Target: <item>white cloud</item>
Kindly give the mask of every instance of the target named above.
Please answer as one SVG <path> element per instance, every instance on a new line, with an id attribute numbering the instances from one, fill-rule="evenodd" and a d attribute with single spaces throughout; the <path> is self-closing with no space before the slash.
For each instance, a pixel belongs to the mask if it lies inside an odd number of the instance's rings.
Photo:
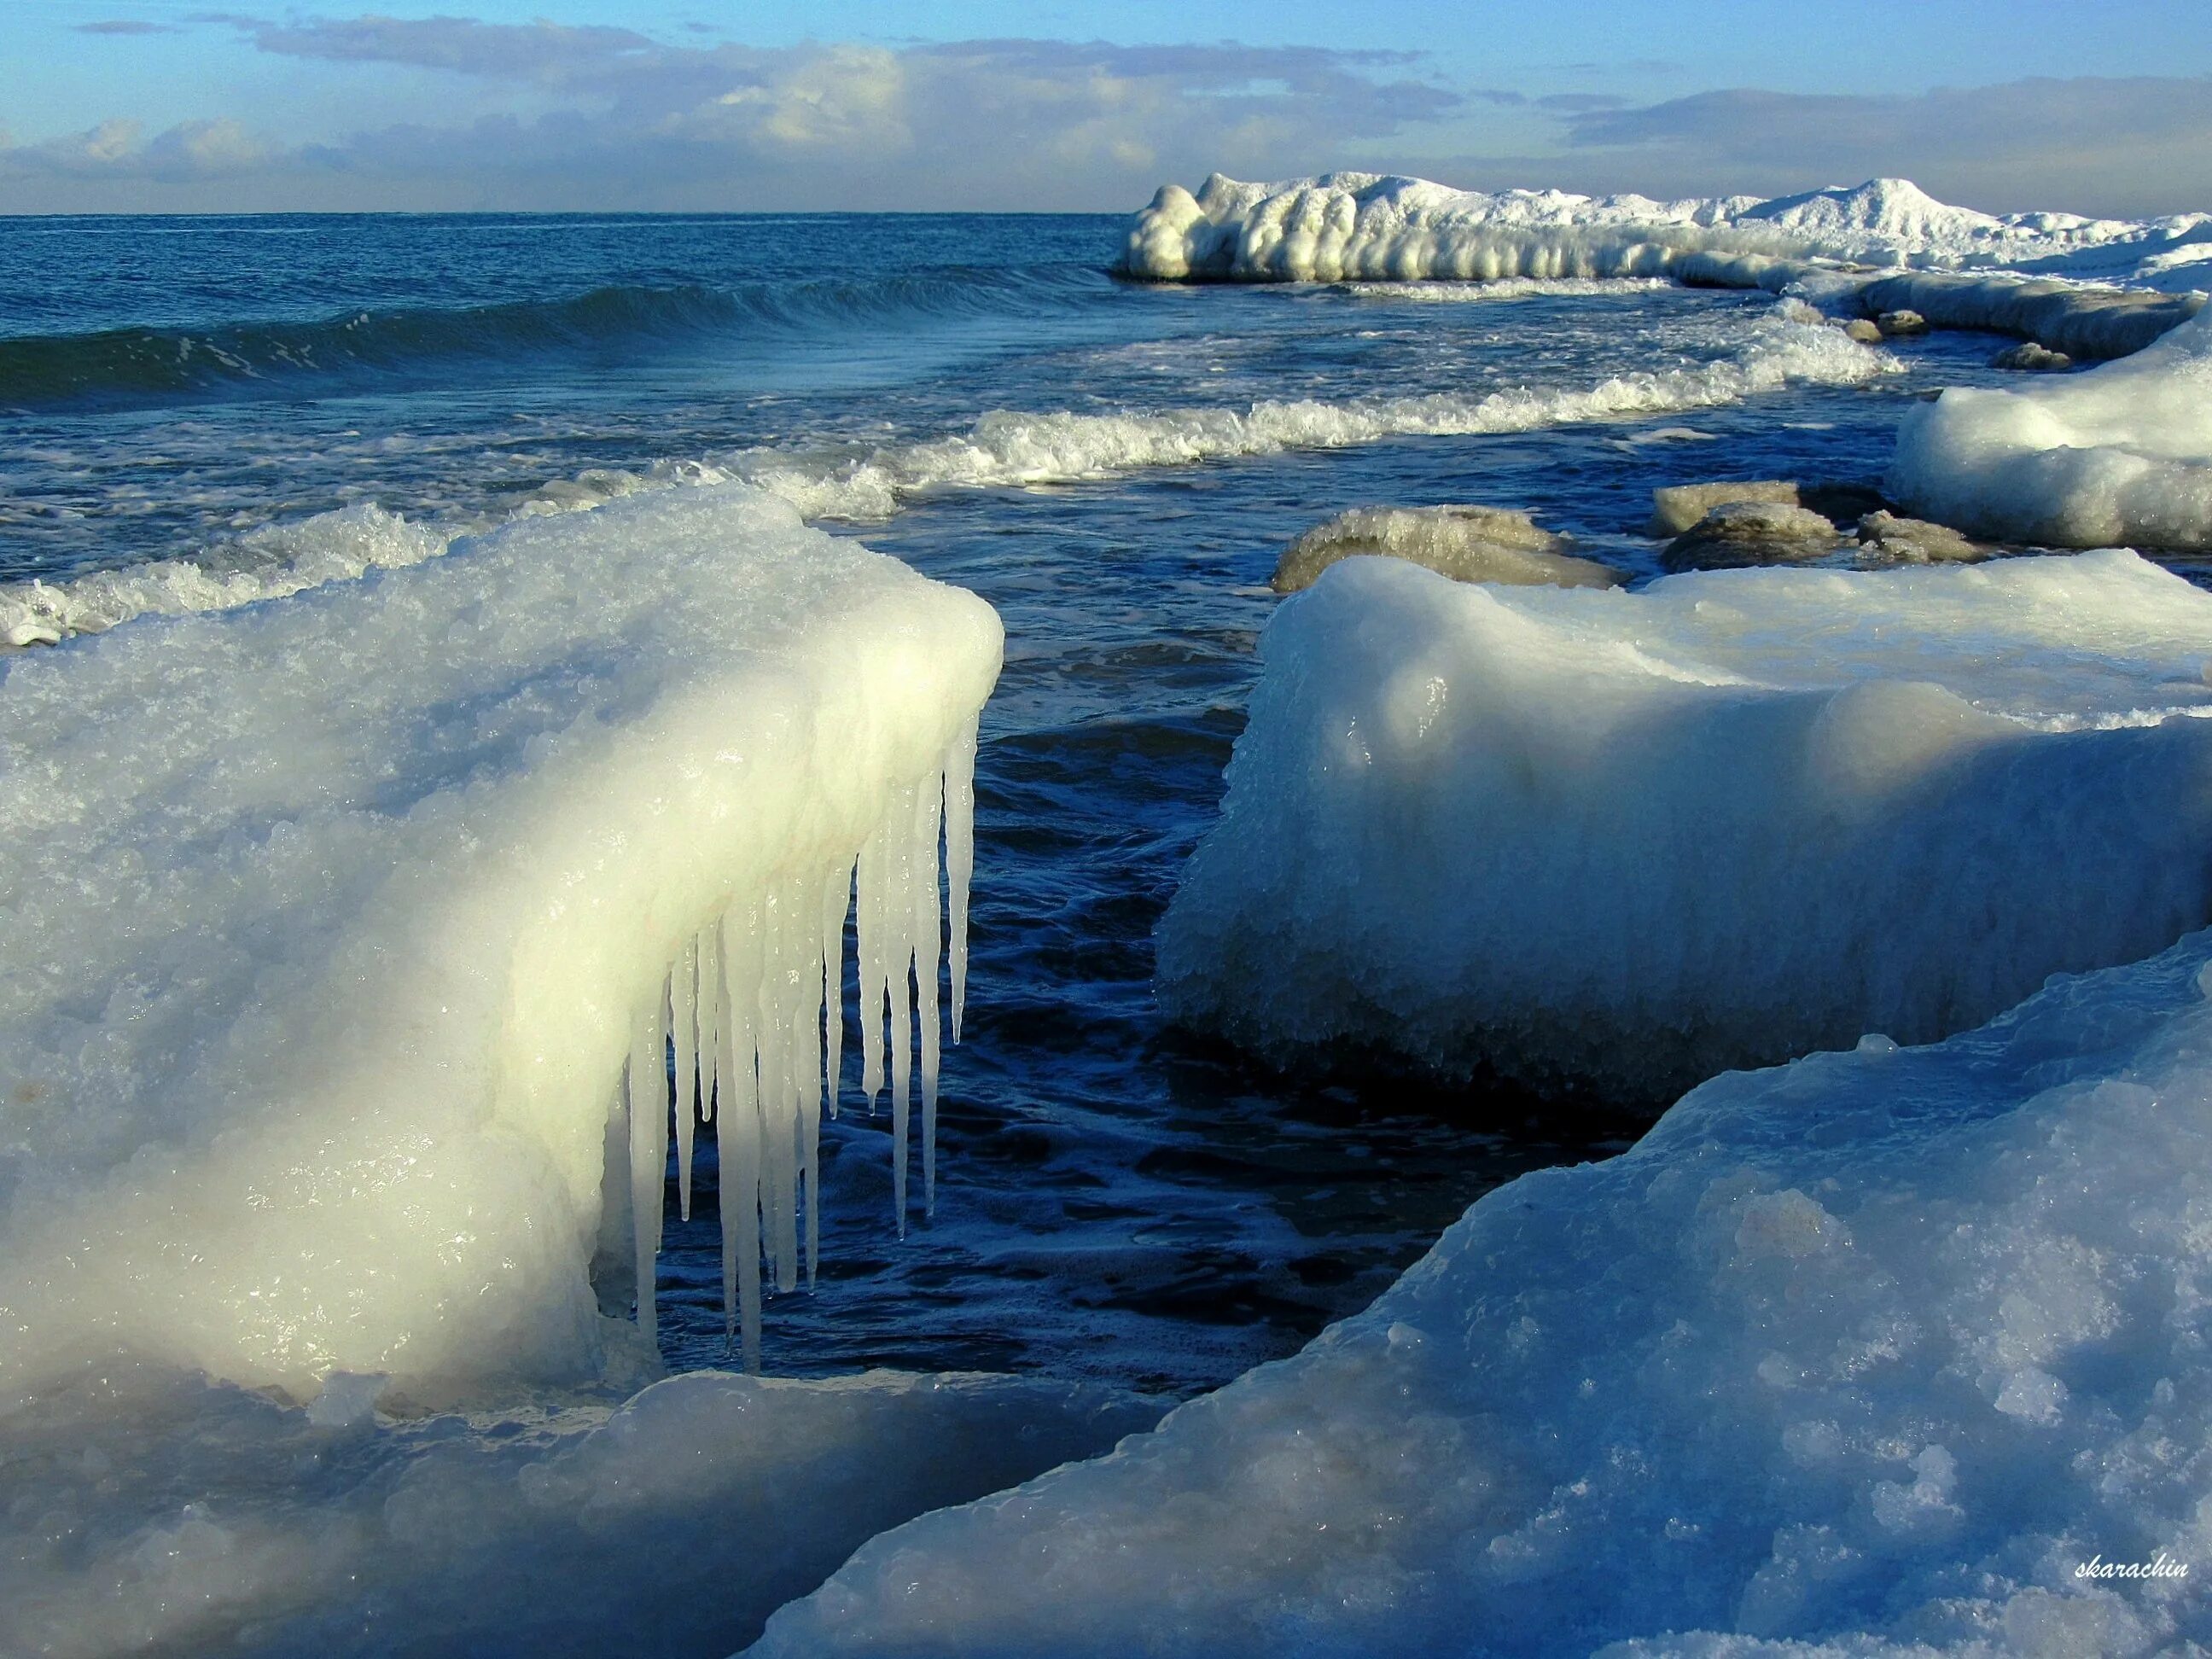
<path id="1" fill-rule="evenodd" d="M 1012 39 L 908 45 L 813 44 L 775 50 L 699 40 L 677 46 L 624 27 L 492 23 L 463 16 L 268 19 L 203 13 L 257 53 L 290 62 L 319 96 L 328 143 L 249 131 L 234 118 L 195 122 L 148 137 L 127 119 L 106 120 L 76 136 L 0 148 L 0 210 L 264 208 L 785 209 L 1129 209 L 1168 179 L 1194 184 L 1209 171 L 1279 178 L 1346 166 L 1395 167 L 1469 185 L 1770 194 L 1897 173 L 1966 205 L 2136 213 L 2212 205 L 2212 80 L 2177 78 L 2045 81 L 1900 95 L 1712 91 L 1635 107 L 1608 94 L 1445 87 L 1413 54 L 1239 46 L 1146 46 Z M 441 111 L 438 122 L 392 123 L 391 94 L 411 86 L 404 107 Z"/>
<path id="2" fill-rule="evenodd" d="M 368 124 L 337 143 L 294 146 L 215 122 L 142 140 L 127 125 L 0 153 L 0 206 L 507 206 L 522 208 L 1115 208 L 1141 201 L 1162 179 L 1223 169 L 1274 173 L 1341 165 L 1345 143 L 1386 137 L 1457 109 L 1461 95 L 1416 77 L 1406 55 L 1220 45 L 1176 48 L 1011 40 L 887 46 L 831 43 L 770 51 L 737 46 L 672 46 L 623 29 L 490 24 L 466 18 L 314 20 L 282 24 L 222 18 L 260 52 L 314 64 L 342 100 L 346 65 L 375 64 L 452 80 L 450 127 Z M 160 191 L 181 178 L 224 181 L 224 191 Z M 82 186 L 103 179 L 107 198 L 86 203 Z M 54 181 L 65 173 L 80 191 L 71 201 Z"/>

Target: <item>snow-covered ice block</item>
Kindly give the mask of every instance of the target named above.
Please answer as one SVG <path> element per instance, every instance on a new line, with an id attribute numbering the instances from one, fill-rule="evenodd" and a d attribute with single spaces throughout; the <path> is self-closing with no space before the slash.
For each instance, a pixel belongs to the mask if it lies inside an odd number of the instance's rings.
<path id="1" fill-rule="evenodd" d="M 2212 1279 L 2203 1238 L 2212 1183 L 2212 932 L 2143 963 L 2057 982 L 1985 1028 L 1923 1049 L 1878 1039 L 1770 1072 L 1718 1078 L 1682 1100 L 1633 1151 L 1608 1162 L 1533 1173 L 1484 1197 L 1381 1300 L 1287 1361 L 1258 1369 L 1100 1460 L 1055 1471 L 1010 1494 L 924 1517 L 870 1542 L 818 1592 L 777 1613 L 756 1655 L 1418 1655 L 1583 1653 L 1643 1638 L 1638 1654 L 1950 1652 L 2133 1655 L 2212 1643 L 2202 1576 L 2212 1568 Z M 2093 1578 L 2081 1567 L 2156 1563 L 2162 1555 L 2186 1577 Z"/>
<path id="2" fill-rule="evenodd" d="M 942 823 L 956 1005 L 961 994 L 974 724 L 1000 665 L 1000 625 L 983 602 L 799 523 L 788 506 L 734 487 L 663 491 L 585 513 L 523 520 L 439 557 L 256 606 L 139 622 L 0 665 L 0 1392 L 114 1348 L 296 1392 L 333 1370 L 427 1380 L 589 1372 L 602 1339 L 586 1269 L 596 1247 L 635 1269 L 641 1322 L 650 1332 L 672 1036 L 680 1086 L 718 1095 L 732 1304 L 757 1298 L 763 1251 L 786 1283 L 811 1258 L 811 1136 L 823 1101 L 823 982 L 835 973 L 856 862 L 868 1088 L 892 1087 L 903 1130 L 917 1035 L 926 1116 L 934 1103 Z"/>
<path id="3" fill-rule="evenodd" d="M 0 1505 L 0 1652 L 87 1659 L 143 1651 L 246 1656 L 405 1652 L 417 1659 L 482 1659 L 483 1655 L 726 1654 L 753 1639 L 775 1607 L 814 1588 L 872 1533 L 946 1504 L 969 1500 L 1110 1445 L 1158 1420 L 1159 1407 L 1093 1385 L 1002 1376 L 873 1373 L 827 1381 L 765 1380 L 709 1371 L 661 1380 L 623 1403 L 530 1401 L 495 1412 L 323 1420 L 254 1392 L 163 1370 L 107 1368 L 99 1386 L 87 1381 L 0 1419 L 11 1498 L 34 1492 L 37 1503 Z"/>
<path id="4" fill-rule="evenodd" d="M 1921 514 L 1984 537 L 2063 546 L 2135 545 L 2171 549 L 2212 548 L 2212 312 L 2203 312 L 2133 356 L 2076 375 L 2056 376 L 2014 390 L 1953 388 L 1908 413 L 1901 424 L 1887 489 Z"/>
<path id="5" fill-rule="evenodd" d="M 1280 1060 L 1324 1049 L 1370 1049 L 1455 1075 L 1488 1069 L 1547 1087 L 1585 1083 L 1658 1102 L 1715 1071 L 1850 1043 L 1869 1030 L 1920 1042 L 1972 1025 L 2030 993 L 2047 975 L 2139 958 L 2212 915 L 2212 596 L 2128 553 L 1879 573 L 1790 569 L 1707 572 L 1664 580 L 1641 592 L 1465 586 L 1392 559 L 1346 560 L 1279 610 L 1262 640 L 1263 677 L 1230 768 L 1224 816 L 1195 854 L 1159 932 L 1159 988 L 1171 1013 Z"/>

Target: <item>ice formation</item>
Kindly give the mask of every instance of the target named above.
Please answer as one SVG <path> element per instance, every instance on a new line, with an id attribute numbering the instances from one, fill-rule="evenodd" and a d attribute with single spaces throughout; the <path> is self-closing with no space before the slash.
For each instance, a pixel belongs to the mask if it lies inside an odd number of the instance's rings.
<path id="1" fill-rule="evenodd" d="M 2212 1643 L 2201 1578 L 2212 1555 L 2212 1372 L 2203 1363 L 2209 1281 L 2202 1233 L 2212 1193 L 2212 932 L 2141 963 L 2055 982 L 1990 1025 L 1933 1047 L 1904 1049 L 1880 1036 L 1771 1072 L 1717 1078 L 1681 1101 L 1632 1152 L 1607 1162 L 1534 1173 L 1486 1196 L 1375 1305 L 1283 1361 L 1177 1410 L 1155 1432 L 984 1503 L 925 1516 L 870 1542 L 818 1592 L 776 1614 L 754 1654 L 1061 1655 L 1584 1653 L 1754 1655 L 2148 1655 Z M 2156 1562 L 2188 1564 L 2187 1577 L 2097 1579 L 2087 1565 Z"/>
<path id="2" fill-rule="evenodd" d="M 140 1652 L 258 1656 L 405 1652 L 415 1659 L 483 1659 L 488 1655 L 726 1654 L 751 1641 L 776 1606 L 815 1587 L 871 1534 L 913 1516 L 1006 1486 L 1152 1425 L 1160 1408 L 1091 1385 L 1018 1377 L 876 1372 L 817 1382 L 699 1371 L 657 1382 L 623 1402 L 528 1401 L 468 1415 L 393 1413 L 372 1378 L 337 1377 L 307 1411 L 175 1373 L 106 1370 L 106 1388 L 79 1384 L 0 1419 L 9 1502 L 0 1504 L 0 1653 L 86 1659 Z M 350 1410 L 315 1411 L 343 1391 Z"/>
<path id="3" fill-rule="evenodd" d="M 668 1107 L 668 1034 L 682 1078 L 717 1116 L 732 1310 L 755 1341 L 761 1255 L 786 1285 L 812 1257 L 812 1149 L 847 899 L 857 890 L 866 1089 L 891 1091 L 903 1131 L 916 1057 L 925 1127 L 935 1108 L 940 813 L 951 881 L 952 1018 L 958 1018 L 975 721 L 1000 665 L 1000 628 L 987 605 L 801 525 L 788 507 L 740 487 L 664 491 L 586 513 L 523 520 L 440 557 L 254 607 L 160 619 L 8 659 L 0 684 L 0 892 L 8 895 L 0 1033 L 0 1382 L 13 1391 L 115 1347 L 237 1382 L 307 1389 L 330 1372 L 386 1373 L 423 1388 L 483 1377 L 589 1374 L 604 1337 L 586 1271 L 596 1243 L 635 1267 L 637 1313 L 648 1334 Z"/>
<path id="4" fill-rule="evenodd" d="M 1224 816 L 1195 854 L 1159 932 L 1160 994 L 1173 1015 L 1279 1059 L 1348 1045 L 1458 1074 L 1488 1068 L 1549 1087 L 1586 1083 L 1656 1101 L 1719 1069 L 1850 1044 L 1869 1030 L 1923 1042 L 1990 1017 L 2055 973 L 2139 958 L 2212 916 L 2212 596 L 2126 552 L 1872 573 L 1778 568 L 1685 574 L 1639 591 L 1465 586 L 1392 559 L 1346 560 L 1277 611 L 1261 642 L 1263 676 L 1229 770 Z"/>
<path id="5" fill-rule="evenodd" d="M 1607 566 L 1568 553 L 1568 538 L 1541 530 L 1525 513 L 1478 506 L 1445 506 L 1419 508 L 1352 508 L 1303 533 L 1285 550 L 1270 580 L 1277 592 L 1304 590 L 1329 566 L 1346 557 L 1378 555 L 1401 558 L 1458 580 L 1586 586 L 1619 586 L 1626 578 Z"/>
<path id="6" fill-rule="evenodd" d="M 1938 203 L 1906 180 L 1889 179 L 1771 200 L 1732 197 L 1661 202 L 1634 195 L 1595 198 L 1555 191 L 1466 191 L 1413 178 L 1345 172 L 1275 184 L 1245 183 L 1212 174 L 1196 194 L 1165 185 L 1131 228 L 1121 262 L 1130 274 L 1162 280 L 1371 280 L 1681 277 L 1686 261 L 1705 281 L 1761 287 L 1762 261 L 1814 260 L 1947 269 L 2025 267 L 2045 272 L 2142 279 L 2171 270 L 2198 275 L 2197 256 L 2212 244 L 2212 215 L 2192 214 L 2142 222 L 2095 220 L 2046 213 L 1994 216 Z"/>
<path id="7" fill-rule="evenodd" d="M 1909 309 L 1936 326 L 1978 329 L 2017 335 L 2080 360 L 2109 359 L 2136 353 L 2203 310 L 2203 294 L 2167 295 L 2017 276 L 1915 273 L 1875 279 L 1858 289 L 1852 302 L 1868 318 Z"/>
<path id="8" fill-rule="evenodd" d="M 2014 541 L 2088 547 L 2121 544 L 2167 549 L 2212 548 L 2212 313 L 2201 313 L 2136 356 L 2087 371 L 2002 391 L 1954 388 L 1909 412 L 1901 425 L 1887 489 L 1916 512 L 1972 534 Z"/>
<path id="9" fill-rule="evenodd" d="M 1160 281 L 1322 281 L 1401 290 L 1424 283 L 1499 284 L 1514 295 L 1548 281 L 1577 288 L 1653 280 L 1802 295 L 1840 314 L 1869 316 L 1910 307 L 1941 325 L 2020 333 L 2078 357 L 2112 357 L 2137 349 L 2203 306 L 2197 287 L 2212 264 L 2212 215 L 2191 214 L 2143 222 L 2093 220 L 2051 212 L 1994 216 L 1938 203 L 1905 179 L 1881 179 L 1768 201 L 1737 197 L 1660 202 L 1634 195 L 1595 198 L 1554 191 L 1467 191 L 1407 177 L 1341 173 L 1275 184 L 1246 184 L 1212 174 L 1196 194 L 1167 185 L 1135 218 L 1121 262 L 1127 273 Z M 1954 275 L 1870 275 L 1867 267 L 1994 273 L 1972 280 Z"/>

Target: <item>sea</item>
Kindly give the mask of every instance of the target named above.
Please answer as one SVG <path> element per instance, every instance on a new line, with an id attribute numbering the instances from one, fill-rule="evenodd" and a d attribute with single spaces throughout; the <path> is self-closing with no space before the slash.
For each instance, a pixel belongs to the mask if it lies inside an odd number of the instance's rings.
<path id="1" fill-rule="evenodd" d="M 985 597 L 1006 623 L 1006 667 L 983 721 L 967 1038 L 946 1056 L 937 1207 L 900 1238 L 891 1217 L 888 1125 L 850 1085 L 823 1137 L 823 1267 L 815 1287 L 769 1299 L 763 1352 L 770 1374 L 822 1377 L 869 1367 L 1042 1372 L 1176 1398 L 1218 1385 L 1363 1307 L 1481 1194 L 1533 1167 L 1605 1157 L 1632 1144 L 1643 1121 L 1601 1099 L 1541 1103 L 1503 1089 L 1351 1072 L 1279 1075 L 1164 1023 L 1152 989 L 1153 927 L 1218 806 L 1285 544 L 1346 507 L 1471 502 L 1521 508 L 1642 580 L 1657 574 L 1647 521 L 1655 486 L 1747 477 L 1879 483 L 1903 410 L 1945 385 L 1998 384 L 1994 337 L 1947 332 L 1891 343 L 1878 373 L 1846 380 L 1796 370 L 1806 331 L 1768 295 L 1637 283 L 1158 286 L 1115 276 L 1126 220 L 1073 216 L 481 216 L 0 219 L 0 591 L 63 592 L 143 568 L 283 574 L 322 538 L 352 546 L 372 509 L 441 538 L 638 492 L 747 477 L 787 495 L 819 524 Z M 690 1219 L 671 1200 L 658 1289 L 664 1360 L 677 1370 L 726 1364 L 710 1127 Z"/>

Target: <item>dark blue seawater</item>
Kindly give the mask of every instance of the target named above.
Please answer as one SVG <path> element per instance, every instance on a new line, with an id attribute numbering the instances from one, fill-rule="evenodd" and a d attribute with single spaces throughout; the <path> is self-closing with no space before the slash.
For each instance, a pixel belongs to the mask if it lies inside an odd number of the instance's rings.
<path id="1" fill-rule="evenodd" d="M 786 1375 L 861 1367 L 1038 1369 L 1180 1393 L 1218 1382 L 1364 1304 L 1478 1194 L 1532 1166 L 1617 1151 L 1636 1131 L 1595 1102 L 1564 1114 L 1515 1097 L 1370 1079 L 1280 1079 L 1163 1028 L 1151 995 L 1152 928 L 1216 805 L 1273 599 L 1264 583 L 1284 543 L 1346 506 L 1476 501 L 1528 508 L 1598 553 L 1648 571 L 1655 549 L 1641 536 L 1653 486 L 1724 476 L 1878 480 L 1905 401 L 1944 384 L 1990 381 L 1988 337 L 1944 334 L 1900 347 L 1907 372 L 1860 386 L 1801 386 L 1711 407 L 1496 435 L 1428 436 L 1103 470 L 1111 475 L 1052 487 L 919 487 L 887 520 L 830 526 L 985 595 L 1007 622 L 1008 666 L 984 723 L 969 1037 L 947 1057 L 938 1216 L 900 1243 L 891 1223 L 886 1123 L 851 1097 L 826 1135 L 821 1285 L 768 1304 L 766 1363 Z M 175 557 L 223 560 L 242 537 L 362 501 L 454 530 L 627 479 L 675 487 L 744 452 L 785 451 L 814 466 L 968 432 L 983 417 L 1206 411 L 1307 399 L 1326 410 L 1410 397 L 1583 391 L 1608 378 L 1726 359 L 1773 307 L 1767 296 L 1629 287 L 1442 303 L 1335 288 L 1164 289 L 1115 281 L 1119 219 L 1000 216 L 433 217 L 0 221 L 0 580 L 48 580 Z M 696 1219 L 669 1224 L 660 1291 L 665 1354 L 679 1366 L 723 1358 L 711 1155 Z"/>

